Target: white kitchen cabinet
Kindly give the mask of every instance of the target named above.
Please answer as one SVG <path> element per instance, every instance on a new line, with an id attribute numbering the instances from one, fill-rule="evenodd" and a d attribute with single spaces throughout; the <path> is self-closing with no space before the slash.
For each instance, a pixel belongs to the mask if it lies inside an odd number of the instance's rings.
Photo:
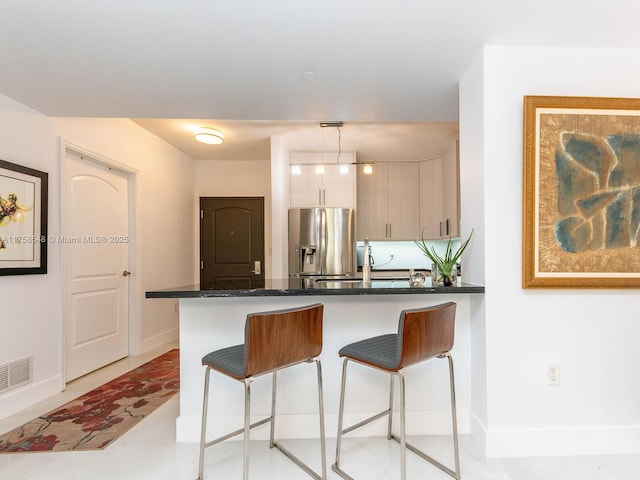
<path id="1" fill-rule="evenodd" d="M 357 171 L 357 189 L 358 207 L 356 215 L 357 223 L 357 235 L 359 239 L 368 238 L 374 240 L 412 240 L 420 238 L 420 211 L 419 207 L 420 193 L 419 164 L 415 162 L 376 162 L 373 166 L 373 174 L 363 174 L 362 168 Z"/>
<path id="2" fill-rule="evenodd" d="M 459 165 L 458 142 L 456 141 L 449 149 L 442 158 L 443 164 L 443 237 L 455 237 L 459 235 Z"/>
<path id="3" fill-rule="evenodd" d="M 357 197 L 358 207 L 356 211 L 356 230 L 357 238 L 361 240 L 367 238 L 374 240 L 387 239 L 388 231 L 388 209 L 387 172 L 386 163 L 377 162 L 373 167 L 373 172 L 370 174 L 364 174 L 361 166 L 358 166 L 357 175 Z"/>
<path id="4" fill-rule="evenodd" d="M 425 239 L 431 239 L 455 237 L 459 235 L 459 164 L 457 142 L 455 142 L 442 157 L 420 162 L 420 225 Z"/>
<path id="5" fill-rule="evenodd" d="M 350 208 L 355 208 L 355 176 L 354 169 L 355 165 L 341 164 L 299 164 L 291 165 L 290 184 L 290 207 L 295 208 L 316 207 L 320 206 Z"/>
<path id="6" fill-rule="evenodd" d="M 441 233 L 443 214 L 443 208 L 442 157 L 441 157 L 420 162 L 420 225 L 421 235 L 426 239 L 434 239 L 441 238 Z"/>

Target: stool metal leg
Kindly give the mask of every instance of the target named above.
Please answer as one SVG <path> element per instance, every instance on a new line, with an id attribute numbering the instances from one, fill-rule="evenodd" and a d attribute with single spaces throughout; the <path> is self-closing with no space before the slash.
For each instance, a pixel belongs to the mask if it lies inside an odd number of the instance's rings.
<path id="1" fill-rule="evenodd" d="M 320 435 L 321 447 L 321 457 L 322 479 L 326 480 L 327 476 L 326 463 L 326 453 L 325 430 L 324 408 L 323 393 L 322 370 L 320 361 L 317 357 L 315 360 L 317 367 L 318 390 L 319 402 Z"/>
<path id="2" fill-rule="evenodd" d="M 451 354 L 447 353 L 446 355 L 448 359 L 450 378 L 450 388 L 452 416 L 453 436 L 455 463 L 455 476 L 456 480 L 460 480 L 460 471 L 459 448 L 458 436 L 457 421 L 457 415 L 455 389 L 453 359 Z"/>
<path id="3" fill-rule="evenodd" d="M 343 362 L 340 398 L 338 424 L 336 447 L 336 455 L 334 464 L 332 466 L 332 470 L 345 478 L 339 466 L 340 461 L 341 445 L 343 430 L 344 403 L 345 395 L 346 378 L 348 358 L 345 358 Z"/>
<path id="4" fill-rule="evenodd" d="M 451 399 L 453 426 L 453 435 L 455 466 L 455 471 L 445 465 L 417 448 L 411 444 L 407 443 L 405 438 L 406 448 L 438 468 L 450 476 L 457 480 L 460 480 L 459 456 L 456 411 L 455 397 L 453 375 L 453 363 L 450 353 L 445 353 L 438 357 L 439 358 L 449 357 L 450 377 Z M 397 442 L 402 444 L 402 430 L 401 433 L 401 439 L 394 435 L 391 436 Z"/>
<path id="5" fill-rule="evenodd" d="M 400 440 L 401 454 L 401 480 L 406 480 L 406 452 L 407 448 L 406 437 L 406 413 L 405 378 L 403 372 L 399 371 L 397 373 L 400 380 L 400 420 L 401 436 Z"/>
<path id="6" fill-rule="evenodd" d="M 204 452 L 206 448 L 215 445 L 240 434 L 244 434 L 243 451 L 243 480 L 248 480 L 249 474 L 249 458 L 250 430 L 271 421 L 270 432 L 270 447 L 278 449 L 313 478 L 317 480 L 326 480 L 326 444 L 322 376 L 321 364 L 318 357 L 307 361 L 309 363 L 316 361 L 318 385 L 318 398 L 320 425 L 321 456 L 322 474 L 318 474 L 282 445 L 275 440 L 275 428 L 277 385 L 277 372 L 273 371 L 271 416 L 257 421 L 251 424 L 250 419 L 251 387 L 254 377 L 248 377 L 242 381 L 245 387 L 245 398 L 244 423 L 243 428 L 206 442 L 206 430 L 210 377 L 211 368 L 207 367 L 205 374 L 205 379 L 202 424 L 198 473 L 198 480 L 203 480 Z"/>
<path id="7" fill-rule="evenodd" d="M 203 475 L 204 455 L 206 440 L 206 428 L 207 418 L 208 404 L 208 400 L 210 377 L 210 370 L 211 370 L 208 366 L 205 370 L 205 382 L 204 386 L 203 409 L 202 413 L 201 434 L 199 457 L 199 464 L 198 475 L 197 480 L 203 480 Z"/>
<path id="8" fill-rule="evenodd" d="M 448 352 L 437 357 L 442 358 L 447 357 L 449 364 L 451 399 L 455 464 L 455 470 L 451 469 L 406 441 L 406 397 L 405 378 L 403 370 L 396 372 L 391 372 L 389 409 L 372 416 L 358 423 L 346 428 L 343 427 L 347 363 L 349 359 L 345 357 L 343 365 L 338 422 L 335 463 L 331 466 L 333 471 L 346 480 L 355 480 L 340 468 L 341 445 L 343 435 L 351 432 L 388 414 L 388 437 L 400 444 L 401 466 L 401 480 L 406 480 L 406 451 L 409 450 L 438 468 L 452 477 L 456 480 L 460 480 L 459 450 L 457 424 L 457 417 L 453 363 L 452 355 Z M 392 433 L 393 398 L 394 384 L 394 375 L 398 375 L 400 386 L 400 406 L 399 410 L 400 422 L 400 437 Z"/>
<path id="9" fill-rule="evenodd" d="M 276 407 L 276 399 L 277 377 L 277 371 L 274 371 L 272 375 L 273 375 L 272 382 L 272 396 L 271 411 L 270 434 L 270 443 L 269 445 L 272 449 L 275 445 L 275 439 L 274 441 L 275 433 L 275 429 Z"/>
<path id="10" fill-rule="evenodd" d="M 315 472 L 307 465 L 303 462 L 294 454 L 277 441 L 273 440 L 273 446 L 282 453 L 314 479 L 319 480 L 326 480 L 326 449 L 325 442 L 323 398 L 320 359 L 308 360 L 308 362 L 315 361 L 317 365 L 318 379 L 318 383 L 319 405 L 320 409 L 319 413 L 320 421 L 320 431 L 322 475 L 320 475 Z M 275 417 L 275 411 L 272 415 Z"/>
<path id="11" fill-rule="evenodd" d="M 244 425 L 244 443 L 243 466 L 243 480 L 248 480 L 249 460 L 249 451 L 250 429 L 251 428 L 250 421 L 250 396 L 251 384 L 252 378 L 248 378 L 244 380 L 245 388 L 245 402 Z"/>
<path id="12" fill-rule="evenodd" d="M 392 430 L 393 408 L 394 385 L 394 375 L 390 373 L 390 388 L 389 407 L 388 428 L 387 439 L 390 440 L 392 439 Z"/>

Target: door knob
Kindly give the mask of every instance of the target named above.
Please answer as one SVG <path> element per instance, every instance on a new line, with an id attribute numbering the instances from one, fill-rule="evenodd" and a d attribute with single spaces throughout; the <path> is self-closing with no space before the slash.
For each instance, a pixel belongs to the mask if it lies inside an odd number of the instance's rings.
<path id="1" fill-rule="evenodd" d="M 126 277 L 132 274 L 130 273 L 132 272 L 130 272 L 126 270 L 124 270 L 122 275 L 124 276 L 122 277 Z"/>

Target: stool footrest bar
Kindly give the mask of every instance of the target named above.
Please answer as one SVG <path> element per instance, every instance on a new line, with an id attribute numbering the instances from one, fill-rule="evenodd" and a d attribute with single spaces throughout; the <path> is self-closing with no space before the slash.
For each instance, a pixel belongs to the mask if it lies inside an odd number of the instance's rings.
<path id="1" fill-rule="evenodd" d="M 245 428 L 242 428 L 225 435 L 209 441 L 205 443 L 205 448 L 215 445 L 224 441 L 228 439 L 243 433 Z M 254 423 L 249 426 L 250 429 L 262 425 L 271 421 L 273 417 L 267 417 Z"/>
<path id="2" fill-rule="evenodd" d="M 459 476 L 456 472 L 422 451 L 416 447 L 406 442 L 406 448 L 430 463 L 452 477 L 457 480 L 459 480 Z M 397 442 L 401 444 L 401 439 L 392 433 L 391 438 Z"/>
<path id="3" fill-rule="evenodd" d="M 351 432 L 361 427 L 381 418 L 389 414 L 391 410 L 387 409 L 387 410 L 383 411 L 364 420 L 345 429 L 341 432 L 343 435 Z"/>
<path id="4" fill-rule="evenodd" d="M 321 480 L 324 478 L 320 475 L 319 475 L 297 457 L 278 442 L 274 442 L 273 446 L 281 452 L 297 465 L 309 475 L 313 478 L 317 480 Z"/>
<path id="5" fill-rule="evenodd" d="M 331 468 L 338 475 L 346 480 L 355 480 L 353 477 L 349 476 L 346 472 L 341 469 L 334 463 Z"/>

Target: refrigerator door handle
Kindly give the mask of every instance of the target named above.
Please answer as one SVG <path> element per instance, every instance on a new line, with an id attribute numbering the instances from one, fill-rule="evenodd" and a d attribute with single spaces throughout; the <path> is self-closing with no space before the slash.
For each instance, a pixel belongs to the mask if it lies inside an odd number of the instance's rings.
<path id="1" fill-rule="evenodd" d="M 327 244 L 327 215 L 325 210 L 321 209 L 319 212 L 320 216 L 319 223 L 320 221 L 319 242 L 319 265 L 320 273 L 323 275 L 327 273 L 327 269 L 326 265 L 327 259 L 326 260 Z"/>

